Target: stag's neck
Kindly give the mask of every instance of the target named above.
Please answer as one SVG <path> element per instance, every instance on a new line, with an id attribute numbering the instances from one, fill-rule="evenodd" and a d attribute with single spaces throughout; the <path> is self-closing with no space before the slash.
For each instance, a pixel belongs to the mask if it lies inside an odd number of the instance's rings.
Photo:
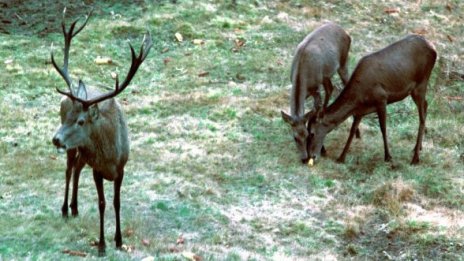
<path id="1" fill-rule="evenodd" d="M 127 161 L 129 152 L 129 142 L 127 136 L 127 126 L 121 114 L 119 112 L 118 117 L 106 117 L 106 115 L 100 115 L 98 122 L 95 122 L 86 146 L 79 148 L 80 153 L 87 163 L 95 170 L 99 171 L 105 179 L 112 180 L 118 175 L 118 169 L 124 166 Z"/>
<path id="2" fill-rule="evenodd" d="M 304 115 L 304 106 L 307 94 L 306 90 L 297 86 L 293 86 L 290 101 L 290 108 L 291 116 L 298 116 L 300 117 Z"/>
<path id="3" fill-rule="evenodd" d="M 354 111 L 358 107 L 359 103 L 354 95 L 350 95 L 346 88 L 339 96 L 331 105 L 326 108 L 323 119 L 323 124 L 327 126 L 330 132 L 332 130 L 346 120 L 349 116 L 353 115 Z"/>

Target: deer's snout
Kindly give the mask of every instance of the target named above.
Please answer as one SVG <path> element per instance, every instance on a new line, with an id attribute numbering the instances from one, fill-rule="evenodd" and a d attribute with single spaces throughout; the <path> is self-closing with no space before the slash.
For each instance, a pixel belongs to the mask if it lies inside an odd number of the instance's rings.
<path id="1" fill-rule="evenodd" d="M 58 148 L 62 148 L 66 147 L 62 144 L 62 141 L 58 135 L 55 135 L 52 140 L 53 144 Z"/>

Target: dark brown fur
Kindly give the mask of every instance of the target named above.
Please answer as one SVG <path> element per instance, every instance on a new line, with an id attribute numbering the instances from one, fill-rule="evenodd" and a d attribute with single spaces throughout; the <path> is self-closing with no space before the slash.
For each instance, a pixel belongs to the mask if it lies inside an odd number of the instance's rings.
<path id="1" fill-rule="evenodd" d="M 427 109 L 426 94 L 428 81 L 437 56 L 435 49 L 429 42 L 419 35 L 409 35 L 403 39 L 390 45 L 379 51 L 366 56 L 361 59 L 352 75 L 348 84 L 336 100 L 326 110 L 323 116 L 318 118 L 312 125 L 313 134 L 309 151 L 310 157 L 317 158 L 320 154 L 324 138 L 332 130 L 350 116 L 355 116 L 348 140 L 342 153 L 338 159 L 340 163 L 344 161 L 353 137 L 362 117 L 370 113 L 376 112 L 379 118 L 380 128 L 383 136 L 385 160 L 390 162 L 391 156 L 388 149 L 386 127 L 386 105 L 402 100 L 410 95 L 418 108 L 419 116 L 419 129 L 413 158 L 411 164 L 419 164 L 419 153 L 425 128 Z"/>

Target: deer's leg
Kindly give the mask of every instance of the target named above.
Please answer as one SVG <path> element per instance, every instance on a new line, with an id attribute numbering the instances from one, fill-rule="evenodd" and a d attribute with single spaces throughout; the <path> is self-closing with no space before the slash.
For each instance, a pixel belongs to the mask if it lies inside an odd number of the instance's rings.
<path id="1" fill-rule="evenodd" d="M 98 172 L 94 170 L 93 175 L 98 195 L 98 202 L 100 218 L 100 237 L 98 245 L 99 254 L 104 256 L 106 244 L 105 246 L 104 229 L 104 219 L 105 205 L 106 205 L 104 193 L 103 180 L 102 176 Z"/>
<path id="2" fill-rule="evenodd" d="M 340 67 L 337 71 L 344 86 L 346 86 L 349 80 L 349 75 L 346 63 L 341 66 Z"/>
<path id="3" fill-rule="evenodd" d="M 73 149 L 75 150 L 68 150 L 67 153 L 67 166 L 65 174 L 65 191 L 64 200 L 61 211 L 62 211 L 62 216 L 64 217 L 68 217 L 68 199 L 69 185 L 70 181 L 73 171 L 74 165 L 76 161 L 76 158 L 77 150 Z"/>
<path id="4" fill-rule="evenodd" d="M 414 150 L 414 155 L 411 164 L 414 165 L 419 163 L 419 153 L 422 148 L 422 141 L 425 130 L 425 125 L 427 110 L 427 106 L 428 108 L 427 102 L 425 99 L 425 91 L 423 96 L 421 93 L 417 94 L 418 93 L 412 92 L 412 97 L 418 109 L 419 117 L 419 127 L 417 139 L 416 144 Z"/>
<path id="5" fill-rule="evenodd" d="M 362 118 L 362 116 L 354 116 L 353 122 L 351 127 L 349 136 L 342 153 L 337 160 L 337 162 L 342 163 L 345 161 L 346 155 L 349 149 L 351 143 L 356 131 L 357 130 Z"/>
<path id="6" fill-rule="evenodd" d="M 323 83 L 324 88 L 325 92 L 324 104 L 323 105 L 323 110 L 325 110 L 328 105 L 328 103 L 334 89 L 334 87 L 331 82 L 330 78 L 324 78 Z"/>
<path id="7" fill-rule="evenodd" d="M 70 207 L 71 208 L 72 216 L 77 216 L 78 214 L 78 186 L 80 174 L 82 170 L 85 165 L 85 163 L 80 156 L 78 156 L 75 165 L 73 177 L 73 182 L 72 195 Z"/>
<path id="8" fill-rule="evenodd" d="M 391 161 L 392 158 L 389 152 L 388 145 L 386 129 L 386 106 L 385 104 L 381 106 L 380 105 L 377 109 L 377 112 L 379 120 L 379 123 L 382 134 L 384 145 L 384 149 L 385 161 Z"/>
<path id="9" fill-rule="evenodd" d="M 117 179 L 115 179 L 114 184 L 114 207 L 116 219 L 116 227 L 115 238 L 116 246 L 117 248 L 121 248 L 122 244 L 122 240 L 120 224 L 120 190 L 122 182 L 123 181 L 124 169 L 122 169 L 119 173 L 119 175 Z"/>

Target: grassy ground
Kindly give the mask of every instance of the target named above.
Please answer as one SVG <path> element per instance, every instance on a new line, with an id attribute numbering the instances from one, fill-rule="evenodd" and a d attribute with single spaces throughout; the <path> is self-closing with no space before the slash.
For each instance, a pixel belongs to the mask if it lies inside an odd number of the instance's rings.
<path id="1" fill-rule="evenodd" d="M 205 260 L 345 260 L 464 260 L 464 141 L 464 89 L 463 2 L 459 1 L 341 1 L 240 1 L 235 8 L 226 0 L 196 1 L 179 0 L 177 6 L 165 1 L 71 1 L 68 5 L 68 21 L 82 16 L 94 6 L 94 15 L 85 29 L 76 38 L 72 45 L 70 69 L 73 76 L 82 78 L 87 84 L 112 86 L 111 72 L 126 73 L 130 55 L 127 42 L 139 46 L 143 34 L 147 29 L 153 34 L 154 48 L 127 91 L 118 97 L 127 115 L 130 130 L 131 152 L 122 189 L 122 229 L 127 251 L 116 251 L 112 240 L 115 222 L 112 206 L 112 183 L 105 182 L 107 202 L 106 220 L 107 256 L 115 260 L 140 259 L 151 256 L 161 260 L 184 260 L 190 251 Z M 65 84 L 49 63 L 52 42 L 57 56 L 61 57 L 62 36 L 59 29 L 64 2 L 42 4 L 35 1 L 1 1 L 0 48 L 0 116 L 0 260 L 56 260 L 77 258 L 62 251 L 71 250 L 86 255 L 86 259 L 96 259 L 97 251 L 93 244 L 98 237 L 98 212 L 95 188 L 89 167 L 83 171 L 79 188 L 79 218 L 62 219 L 60 210 L 63 198 L 65 157 L 56 153 L 50 139 L 59 125 L 59 95 L 54 89 Z M 288 110 L 290 62 L 296 45 L 309 32 L 325 20 L 339 22 L 353 38 L 350 60 L 351 71 L 362 56 L 379 49 L 411 32 L 421 33 L 435 44 L 439 57 L 429 86 L 427 132 L 419 166 L 409 166 L 418 126 L 417 110 L 409 98 L 388 108 L 388 129 L 393 163 L 384 163 L 381 137 L 375 117 L 367 117 L 361 124 L 362 140 L 354 141 L 345 165 L 334 163 L 347 137 L 349 122 L 343 124 L 327 137 L 328 156 L 311 169 L 300 165 L 288 127 L 280 118 L 280 110 Z M 114 64 L 103 66 L 93 63 L 96 56 L 112 57 Z M 177 42 L 175 32 L 181 33 L 185 41 Z M 202 44 L 192 43 L 194 39 L 204 40 Z"/>

